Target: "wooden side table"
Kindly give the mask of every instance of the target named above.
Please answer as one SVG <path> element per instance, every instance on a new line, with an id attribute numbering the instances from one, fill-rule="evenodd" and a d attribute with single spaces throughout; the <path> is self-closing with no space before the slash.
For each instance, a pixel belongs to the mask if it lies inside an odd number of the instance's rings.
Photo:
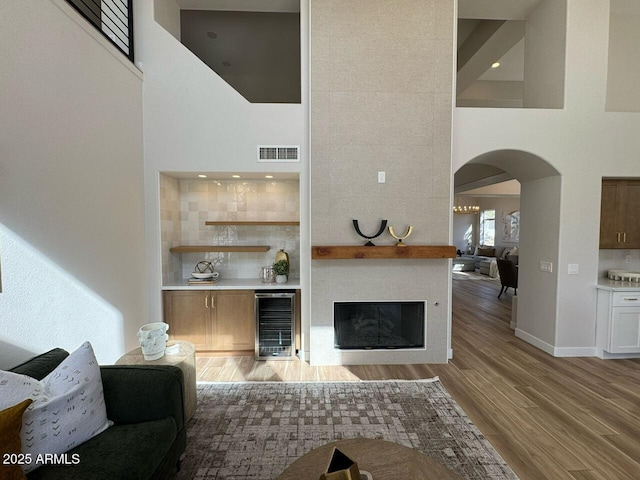
<path id="1" fill-rule="evenodd" d="M 145 360 L 140 347 L 137 348 L 125 354 L 116 361 L 116 365 L 171 365 L 179 367 L 183 371 L 184 379 L 184 390 L 185 420 L 187 421 L 192 418 L 197 406 L 196 385 L 195 347 L 192 343 L 182 340 L 168 341 L 168 346 L 176 344 L 180 347 L 178 353 L 171 355 L 166 354 L 159 359 L 151 361 Z"/>
<path id="2" fill-rule="evenodd" d="M 317 480 L 326 471 L 334 446 L 358 464 L 359 469 L 370 472 L 375 480 L 397 480 L 401 479 L 422 480 L 434 479 L 439 480 L 460 480 L 459 476 L 430 457 L 416 450 L 388 441 L 363 438 L 354 438 L 330 443 L 315 449 L 302 456 L 284 471 L 276 480 L 297 480 L 302 479 Z"/>

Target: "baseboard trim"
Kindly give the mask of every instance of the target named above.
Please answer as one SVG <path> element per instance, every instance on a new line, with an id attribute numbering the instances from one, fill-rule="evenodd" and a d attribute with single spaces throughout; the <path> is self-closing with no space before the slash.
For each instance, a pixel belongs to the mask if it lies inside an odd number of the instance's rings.
<path id="1" fill-rule="evenodd" d="M 593 357 L 598 356 L 596 347 L 556 347 L 520 329 L 516 328 L 515 331 L 515 336 L 527 342 L 549 354 L 555 357 Z"/>
<path id="2" fill-rule="evenodd" d="M 610 353 L 605 351 L 601 349 L 596 349 L 596 356 L 602 359 L 631 359 L 640 358 L 640 354 L 636 353 Z"/>
<path id="3" fill-rule="evenodd" d="M 554 356 L 559 357 L 596 357 L 596 347 L 560 347 L 555 349 Z"/>
<path id="4" fill-rule="evenodd" d="M 547 353 L 550 355 L 555 356 L 555 350 L 554 346 L 548 343 L 543 341 L 536 337 L 520 329 L 516 328 L 515 331 L 515 336 L 529 343 Z"/>

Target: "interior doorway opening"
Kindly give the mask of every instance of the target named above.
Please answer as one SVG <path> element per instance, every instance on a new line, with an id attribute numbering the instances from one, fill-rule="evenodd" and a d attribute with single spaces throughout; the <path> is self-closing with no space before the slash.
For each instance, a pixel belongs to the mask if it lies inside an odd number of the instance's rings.
<path id="1" fill-rule="evenodd" d="M 487 313 L 489 319 L 492 311 L 514 330 L 516 336 L 526 339 L 526 327 L 542 317 L 555 325 L 555 310 L 557 302 L 557 271 L 542 271 L 540 265 L 545 262 L 557 265 L 559 243 L 561 179 L 560 173 L 546 160 L 532 153 L 519 150 L 497 150 L 484 153 L 470 160 L 454 173 L 454 193 L 456 201 L 479 206 L 478 214 L 456 215 L 453 222 L 452 240 L 461 256 L 453 262 L 452 285 L 453 296 L 452 311 L 453 323 L 462 316 L 472 321 L 474 311 Z M 499 298 L 501 284 L 497 272 L 497 261 L 500 257 L 509 259 L 518 265 L 518 294 L 516 302 L 513 290 Z M 493 245 L 482 245 L 480 234 L 483 226 L 486 231 L 491 225 L 493 229 Z M 464 297 L 464 306 L 455 298 L 463 288 L 467 296 L 478 295 L 477 299 Z M 483 283 L 474 288 L 461 282 L 472 278 Z M 482 212 L 492 211 L 494 215 L 485 215 L 486 225 L 481 225 Z M 466 221 L 459 221 L 456 217 L 466 217 Z M 461 267 L 455 263 L 470 265 Z M 452 336 L 456 333 L 452 326 Z M 468 259 L 473 259 L 473 266 Z"/>

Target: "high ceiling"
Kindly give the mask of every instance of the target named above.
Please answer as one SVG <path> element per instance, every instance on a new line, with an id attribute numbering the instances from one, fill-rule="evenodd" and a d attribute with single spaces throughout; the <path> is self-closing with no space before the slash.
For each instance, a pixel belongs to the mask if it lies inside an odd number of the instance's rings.
<path id="1" fill-rule="evenodd" d="M 459 95 L 471 91 L 481 83 L 485 89 L 497 85 L 501 88 L 511 87 L 511 92 L 516 93 L 521 90 L 524 79 L 524 28 L 526 19 L 538 6 L 542 0 L 458 0 L 458 74 L 457 83 Z M 457 193 L 506 181 L 514 177 L 495 164 L 491 165 L 477 162 L 463 166 L 454 176 L 454 186 Z M 500 62 L 500 67 L 491 68 L 491 63 Z M 459 105 L 470 106 L 463 103 L 459 101 Z"/>
<path id="2" fill-rule="evenodd" d="M 463 75 L 468 76 L 467 85 L 478 80 L 488 82 L 523 82 L 524 50 L 523 29 L 516 25 L 522 23 L 531 12 L 536 9 L 541 0 L 458 0 L 458 48 L 469 40 L 482 42 L 475 46 L 467 44 L 468 54 L 472 60 L 459 80 L 460 84 L 464 83 Z M 300 12 L 300 0 L 175 0 L 181 10 L 202 10 L 270 12 Z M 467 190 L 476 186 L 488 185 L 506 180 L 511 177 L 504 170 L 484 164 L 465 165 L 456 175 L 454 183 L 457 189 Z M 476 39 L 473 38 L 475 30 L 484 22 L 496 21 L 488 28 L 497 30 L 501 38 L 499 46 L 493 45 L 476 32 Z M 499 68 L 486 67 L 487 60 L 491 63 L 497 60 L 501 63 Z M 228 60 L 233 65 L 246 64 L 236 57 L 235 62 Z M 474 66 L 472 57 L 476 57 L 477 65 Z M 509 21 L 509 27 L 505 27 L 505 21 Z"/>
<path id="3" fill-rule="evenodd" d="M 530 13 L 537 8 L 538 4 L 543 0 L 458 0 L 458 18 L 471 19 L 517 20 L 525 20 Z"/>
<path id="4" fill-rule="evenodd" d="M 292 13 L 300 13 L 300 0 L 175 0 L 181 10 L 208 10 L 231 11 L 271 12 Z"/>

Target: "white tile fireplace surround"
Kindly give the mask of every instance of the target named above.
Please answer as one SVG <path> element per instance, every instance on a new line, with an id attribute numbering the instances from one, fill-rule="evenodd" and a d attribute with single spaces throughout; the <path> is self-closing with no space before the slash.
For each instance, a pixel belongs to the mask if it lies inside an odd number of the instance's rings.
<path id="1" fill-rule="evenodd" d="M 392 260 L 382 259 L 378 260 L 314 260 L 312 272 L 312 316 L 310 328 L 310 363 L 316 365 L 397 364 L 422 363 L 443 363 L 447 361 L 448 301 L 448 282 L 440 280 L 449 274 L 449 259 Z M 339 349 L 334 346 L 334 302 L 379 302 L 424 301 L 424 334 L 425 346 L 421 348 L 391 349 Z"/>

